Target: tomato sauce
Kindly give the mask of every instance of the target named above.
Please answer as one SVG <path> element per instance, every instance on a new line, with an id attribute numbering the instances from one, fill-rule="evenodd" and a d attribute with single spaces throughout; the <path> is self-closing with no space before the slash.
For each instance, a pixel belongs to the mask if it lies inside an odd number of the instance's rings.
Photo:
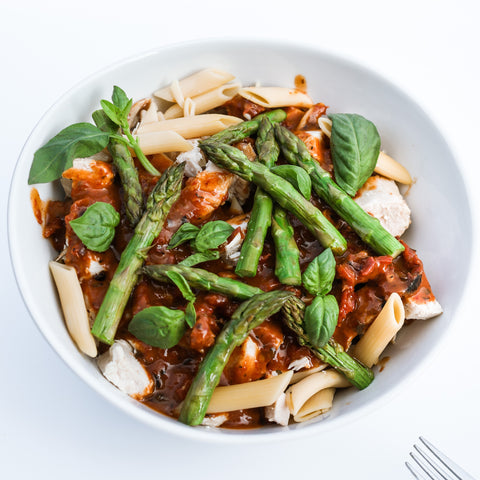
<path id="1" fill-rule="evenodd" d="M 107 168 L 102 182 L 96 183 L 83 176 L 69 175 L 73 180 L 71 199 L 47 203 L 44 216 L 37 215 L 44 223 L 43 232 L 58 252 L 64 251 L 64 261 L 77 269 L 88 308 L 93 318 L 98 311 L 122 252 L 134 232 L 124 216 L 123 193 L 119 182 L 109 176 Z M 135 347 L 136 355 L 155 379 L 155 391 L 142 402 L 165 415 L 176 417 L 201 361 L 225 323 L 240 303 L 220 294 L 195 291 L 197 322 L 174 348 L 164 349 L 149 346 L 132 336 L 127 329 L 130 319 L 145 307 L 159 305 L 182 309 L 186 308 L 186 303 L 176 286 L 141 277 L 133 292 L 123 315 L 116 338 L 128 339 Z M 428 298 L 433 297 L 421 263 L 414 251 L 405 244 L 405 252 L 395 259 L 375 255 L 335 213 L 313 194 L 311 201 L 334 223 L 347 240 L 348 246 L 346 253 L 336 257 L 337 267 L 333 292 L 339 304 L 340 314 L 334 337 L 346 350 L 361 335 L 381 310 L 389 295 L 395 291 L 403 298 L 418 295 Z M 253 330 L 248 338 L 258 353 L 252 360 L 239 346 L 235 349 L 222 375 L 221 386 L 266 378 L 273 373 L 286 371 L 292 361 L 307 357 L 314 367 L 321 363 L 308 349 L 299 345 L 294 336 L 275 315 Z M 190 220 L 199 226 L 213 219 L 228 219 L 232 217 L 226 197 L 219 200 L 217 189 L 225 190 L 218 182 L 229 182 L 227 174 L 209 186 L 197 187 L 195 178 L 186 181 L 180 200 L 173 206 L 161 234 L 154 242 L 147 256 L 146 264 L 176 264 L 193 253 L 188 244 L 168 250 L 168 241 L 181 223 Z M 88 252 L 68 224 L 96 201 L 109 202 L 123 215 L 114 241 L 105 253 Z M 313 298 L 299 287 L 282 287 L 275 275 L 275 255 L 273 241 L 268 234 L 256 276 L 240 280 L 266 291 L 290 288 L 308 304 Z M 295 239 L 300 251 L 301 271 L 324 249 L 309 231 L 291 214 L 290 220 L 295 230 Z M 265 423 L 262 409 L 251 409 L 230 413 L 226 426 L 232 428 L 254 427 Z M 262 108 L 244 99 L 236 98 L 224 106 L 230 114 L 260 114 Z M 238 279 L 231 262 L 222 259 L 199 266 L 219 275 Z M 314 144 L 316 158 L 331 171 L 331 162 L 328 144 Z M 294 130 L 301 119 L 298 109 L 289 108 L 286 123 Z M 193 214 L 198 205 L 202 206 L 209 195 L 218 203 L 203 215 Z M 141 182 L 146 196 L 156 181 L 139 168 Z M 157 156 L 156 165 L 163 170 L 168 166 L 168 158 Z M 102 271 L 95 274 L 91 272 L 93 260 L 102 266 Z M 324 113 L 324 108 L 318 107 L 311 112 L 311 118 Z M 37 210 L 40 201 L 34 197 Z"/>

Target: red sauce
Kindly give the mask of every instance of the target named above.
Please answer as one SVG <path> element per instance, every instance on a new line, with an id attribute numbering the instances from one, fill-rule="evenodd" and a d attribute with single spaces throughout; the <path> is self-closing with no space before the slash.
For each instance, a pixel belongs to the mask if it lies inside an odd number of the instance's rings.
<path id="1" fill-rule="evenodd" d="M 74 179 L 71 199 L 60 202 L 48 202 L 44 217 L 39 214 L 41 202 L 37 194 L 32 197 L 37 220 L 44 220 L 44 234 L 58 251 L 63 251 L 66 237 L 65 263 L 76 266 L 88 307 L 94 315 L 100 306 L 120 256 L 133 233 L 123 214 L 122 189 L 118 182 L 113 180 L 106 169 L 101 182 L 91 182 L 87 177 Z M 121 322 L 116 338 L 126 338 L 135 345 L 137 357 L 154 377 L 156 384 L 153 394 L 143 400 L 146 405 L 164 414 L 176 417 L 201 361 L 224 324 L 232 315 L 239 303 L 219 294 L 196 292 L 197 323 L 184 336 L 178 345 L 166 350 L 147 345 L 128 334 L 127 325 L 132 316 L 148 306 L 161 305 L 183 309 L 187 305 L 176 287 L 142 277 L 133 292 Z M 380 311 L 389 295 L 395 291 L 405 298 L 418 295 L 428 299 L 433 297 L 421 263 L 414 251 L 405 245 L 405 252 L 396 259 L 375 255 L 341 219 L 314 194 L 311 199 L 337 227 L 348 241 L 348 250 L 337 258 L 337 273 L 332 292 L 339 302 L 340 316 L 334 338 L 346 348 L 364 331 Z M 227 219 L 231 217 L 228 204 L 218 191 L 228 189 L 229 175 L 216 174 L 216 181 L 204 182 L 200 189 L 197 178 L 187 180 L 179 200 L 172 208 L 161 234 L 154 242 L 146 260 L 147 264 L 177 263 L 193 253 L 187 244 L 171 250 L 166 248 L 171 235 L 186 219 L 199 226 L 212 219 Z M 299 346 L 292 334 L 274 316 L 250 333 L 249 340 L 260 353 L 252 363 L 239 346 L 235 349 L 222 375 L 221 384 L 241 383 L 264 378 L 274 372 L 286 371 L 292 361 L 306 356 L 315 367 L 321 363 L 307 348 Z M 114 240 L 107 252 L 97 254 L 86 249 L 70 227 L 69 222 L 83 213 L 86 208 L 97 200 L 110 203 L 123 215 Z M 267 236 L 256 277 L 241 280 L 267 291 L 283 288 L 274 274 L 275 255 L 272 239 Z M 300 251 L 300 262 L 302 271 L 324 248 L 296 218 L 289 216 L 295 231 L 295 239 Z M 242 428 L 260 425 L 266 422 L 260 408 L 230 413 L 226 427 Z M 240 97 L 235 97 L 223 107 L 231 114 L 240 116 L 260 114 L 264 109 Z M 329 144 L 312 142 L 312 153 L 327 170 L 332 171 Z M 202 267 L 219 275 L 236 278 L 233 265 L 223 260 L 205 263 Z M 288 107 L 285 124 L 295 130 L 306 111 Z M 146 197 L 156 181 L 139 167 L 139 175 Z M 326 109 L 322 103 L 311 108 L 306 126 L 315 121 Z M 93 258 L 106 269 L 98 275 L 90 275 L 89 268 Z M 161 171 L 170 164 L 164 156 L 156 156 L 151 159 Z M 294 286 L 292 290 L 309 302 L 312 296 Z M 215 204 L 207 211 L 202 209 L 209 201 Z M 248 149 L 252 146 L 247 141 L 241 148 Z"/>

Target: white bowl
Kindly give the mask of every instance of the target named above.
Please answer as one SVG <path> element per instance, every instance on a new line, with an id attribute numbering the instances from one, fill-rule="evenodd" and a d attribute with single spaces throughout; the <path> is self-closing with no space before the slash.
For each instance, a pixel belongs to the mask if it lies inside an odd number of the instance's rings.
<path id="1" fill-rule="evenodd" d="M 42 118 L 28 139 L 19 158 L 11 188 L 8 219 L 11 256 L 17 281 L 25 302 L 38 327 L 53 348 L 75 373 L 105 398 L 136 418 L 162 430 L 204 440 L 223 441 L 250 441 L 264 439 L 289 439 L 307 433 L 321 433 L 358 418 L 391 396 L 422 364 L 445 334 L 461 299 L 468 273 L 472 241 L 471 215 L 464 183 L 451 151 L 435 126 L 417 104 L 389 82 L 363 67 L 316 50 L 280 43 L 217 40 L 172 46 L 143 54 L 110 67 L 88 78 L 61 97 Z M 246 85 L 258 81 L 265 85 L 292 86 L 295 75 L 302 74 L 307 78 L 309 92 L 314 100 L 331 106 L 330 112 L 350 112 L 362 114 L 376 124 L 382 139 L 382 148 L 407 167 L 417 181 L 408 196 L 413 223 L 405 237 L 407 243 L 418 251 L 435 294 L 444 308 L 444 315 L 428 321 L 418 321 L 402 330 L 395 345 L 387 350 L 391 359 L 369 388 L 360 392 L 352 388 L 336 397 L 332 411 L 324 421 L 315 420 L 287 427 L 270 426 L 259 429 L 235 431 L 188 427 L 156 412 L 124 395 L 103 378 L 93 361 L 79 353 L 66 331 L 47 263 L 56 255 L 48 242 L 42 238 L 40 228 L 34 218 L 29 199 L 31 187 L 27 185 L 28 172 L 35 151 L 65 126 L 80 121 L 90 121 L 90 113 L 98 108 L 100 98 L 109 98 L 114 84 L 121 86 L 134 99 L 142 98 L 161 86 L 204 67 L 216 67 L 232 72 Z M 36 185 L 43 199 L 54 198 L 57 193 L 52 185 Z M 455 251 L 463 255 L 451 255 Z"/>

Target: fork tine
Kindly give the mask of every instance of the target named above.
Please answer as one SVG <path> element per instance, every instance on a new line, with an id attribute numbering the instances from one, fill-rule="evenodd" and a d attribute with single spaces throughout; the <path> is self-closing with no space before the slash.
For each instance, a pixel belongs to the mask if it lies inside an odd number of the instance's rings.
<path id="1" fill-rule="evenodd" d="M 452 477 L 442 468 L 440 466 L 434 459 L 428 457 L 427 453 L 421 450 L 421 449 L 418 445 L 414 444 L 414 448 L 418 453 L 430 466 L 439 476 L 440 477 L 445 480 L 452 480 Z"/>
<path id="2" fill-rule="evenodd" d="M 439 451 L 436 447 L 423 437 L 420 436 L 419 439 L 446 468 L 459 480 L 475 480 L 472 476 L 465 471 L 458 465 L 445 455 Z"/>
<path id="3" fill-rule="evenodd" d="M 427 479 L 428 480 L 423 473 L 420 473 L 417 468 L 412 465 L 408 462 L 405 462 L 405 464 L 407 468 L 411 473 L 416 480 L 423 480 Z"/>
<path id="4" fill-rule="evenodd" d="M 431 480 L 439 480 L 434 476 L 433 476 L 431 471 L 431 467 L 428 466 L 428 463 L 425 462 L 422 457 L 420 457 L 414 452 L 410 452 L 410 456 L 423 471 Z"/>

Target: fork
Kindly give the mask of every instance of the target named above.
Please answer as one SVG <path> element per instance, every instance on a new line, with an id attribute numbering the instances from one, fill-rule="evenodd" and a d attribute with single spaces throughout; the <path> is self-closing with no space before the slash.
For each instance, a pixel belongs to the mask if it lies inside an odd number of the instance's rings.
<path id="1" fill-rule="evenodd" d="M 476 480 L 441 452 L 427 440 L 420 436 L 419 439 L 423 444 L 423 446 L 414 445 L 415 451 L 410 452 L 410 455 L 417 465 L 405 462 L 407 468 L 416 479 L 422 480 L 426 479 L 439 480 Z"/>

